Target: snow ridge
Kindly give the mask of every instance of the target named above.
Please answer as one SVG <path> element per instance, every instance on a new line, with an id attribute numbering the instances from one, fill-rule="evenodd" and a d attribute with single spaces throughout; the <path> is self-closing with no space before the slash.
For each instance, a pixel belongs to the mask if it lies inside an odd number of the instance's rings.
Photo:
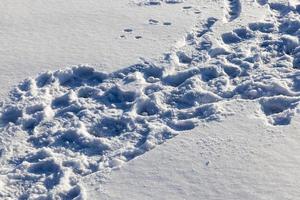
<path id="1" fill-rule="evenodd" d="M 175 136 L 182 131 L 193 129 L 199 122 L 222 119 L 223 113 L 222 102 L 240 99 L 259 102 L 261 106 L 261 117 L 272 125 L 289 125 L 300 101 L 300 44 L 300 27 L 299 6 L 293 7 L 275 5 L 269 6 L 273 17 L 263 22 L 258 22 L 221 34 L 219 45 L 212 40 L 213 27 L 219 25 L 217 18 L 208 18 L 201 27 L 198 27 L 185 38 L 185 45 L 164 60 L 164 67 L 146 62 L 134 65 L 119 71 L 109 74 L 95 71 L 91 66 L 78 66 L 59 71 L 42 73 L 38 77 L 25 80 L 12 90 L 9 100 L 0 106 L 1 137 L 0 161 L 2 168 L 0 172 L 0 197 L 7 199 L 85 199 L 84 189 L 80 185 L 80 177 L 99 171 L 105 176 L 111 169 L 120 167 L 124 163 L 150 150 Z"/>

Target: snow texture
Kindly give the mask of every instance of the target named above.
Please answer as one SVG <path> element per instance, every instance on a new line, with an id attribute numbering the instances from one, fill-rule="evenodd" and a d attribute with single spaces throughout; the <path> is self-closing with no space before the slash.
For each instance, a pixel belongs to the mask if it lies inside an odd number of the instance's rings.
<path id="1" fill-rule="evenodd" d="M 224 112 L 221 102 L 243 99 L 259 102 L 261 106 L 260 118 L 267 120 L 271 126 L 289 125 L 300 101 L 300 47 L 299 43 L 300 33 L 300 20 L 299 5 L 294 6 L 277 3 L 265 3 L 272 14 L 264 21 L 251 23 L 244 27 L 239 27 L 220 35 L 219 45 L 212 40 L 213 27 L 220 22 L 217 18 L 210 17 L 185 37 L 184 44 L 158 64 L 147 62 L 136 64 L 112 73 L 97 72 L 92 66 L 76 66 L 62 70 L 41 73 L 35 78 L 27 78 L 11 91 L 9 99 L 1 104 L 0 113 L 1 134 L 0 138 L 1 146 L 0 196 L 5 199 L 85 199 L 84 189 L 79 183 L 81 177 L 96 172 L 107 174 L 112 169 L 116 168 L 172 138 L 181 132 L 195 128 L 199 123 L 212 120 L 221 120 Z M 228 13 L 226 17 L 228 23 L 238 18 L 242 8 L 239 0 L 226 2 Z M 162 1 L 146 1 L 152 5 Z M 167 3 L 179 3 L 179 1 L 163 1 Z"/>

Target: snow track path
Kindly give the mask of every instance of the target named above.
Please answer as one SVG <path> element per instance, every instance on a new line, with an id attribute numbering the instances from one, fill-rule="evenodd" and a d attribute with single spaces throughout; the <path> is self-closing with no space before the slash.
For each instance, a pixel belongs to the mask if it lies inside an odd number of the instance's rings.
<path id="1" fill-rule="evenodd" d="M 199 26 L 185 38 L 185 44 L 164 61 L 163 67 L 148 62 L 140 63 L 110 74 L 99 72 L 88 66 L 79 66 L 63 70 L 42 73 L 38 77 L 25 80 L 11 91 L 9 100 L 1 104 L 0 112 L 1 132 L 0 140 L 1 145 L 0 198 L 9 199 L 85 199 L 84 189 L 79 184 L 81 177 L 99 171 L 105 176 L 112 168 L 116 168 L 172 138 L 182 131 L 193 129 L 199 123 L 211 120 L 220 120 L 225 114 L 219 102 L 246 99 L 261 103 L 260 117 L 271 125 L 288 125 L 296 111 L 300 100 L 300 53 L 299 36 L 300 20 L 299 7 L 288 7 L 278 4 L 270 6 L 273 17 L 263 22 L 254 22 L 247 25 L 221 34 L 221 45 L 216 46 L 212 40 L 211 33 L 218 20 L 212 17 L 207 19 L 199 29 Z M 229 22 L 237 18 L 240 11 L 240 2 L 232 0 L 229 4 Z"/>

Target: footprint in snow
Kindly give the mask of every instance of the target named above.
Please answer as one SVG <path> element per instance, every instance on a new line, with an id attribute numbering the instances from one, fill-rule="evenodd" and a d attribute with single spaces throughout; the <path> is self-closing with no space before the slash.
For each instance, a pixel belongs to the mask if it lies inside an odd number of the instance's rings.
<path id="1" fill-rule="evenodd" d="M 163 25 L 168 26 L 172 25 L 172 23 L 170 22 L 163 22 Z"/>
<path id="2" fill-rule="evenodd" d="M 148 20 L 149 24 L 154 25 L 160 24 L 159 23 L 159 21 L 154 19 L 150 19 Z"/>
<path id="3" fill-rule="evenodd" d="M 128 28 L 123 30 L 123 31 L 127 33 L 132 33 L 133 31 L 133 29 Z"/>

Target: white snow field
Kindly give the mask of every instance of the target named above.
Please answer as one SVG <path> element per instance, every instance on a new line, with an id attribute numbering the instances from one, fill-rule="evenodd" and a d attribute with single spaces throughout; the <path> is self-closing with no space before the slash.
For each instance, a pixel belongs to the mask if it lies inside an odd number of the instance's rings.
<path id="1" fill-rule="evenodd" d="M 71 50 L 62 47 L 68 40 L 68 34 L 58 40 L 52 29 L 42 41 L 48 41 L 48 49 L 35 48 L 42 42 L 38 41 L 25 49 L 24 40 L 16 49 L 6 41 L 23 40 L 21 35 L 14 36 L 14 29 L 26 28 L 20 18 L 15 25 L 7 24 L 6 34 L 12 31 L 10 36 L 1 38 L 6 42 L 7 51 L 3 50 L 5 65 L 0 67 L 4 72 L 3 77 L 16 72 L 15 78 L 20 78 L 30 69 L 42 72 L 34 78 L 28 78 L 16 85 L 0 105 L 0 164 L 0 198 L 5 199 L 299 199 L 300 139 L 296 131 L 300 127 L 300 110 L 300 1 L 246 1 L 238 0 L 204 1 L 148 0 L 123 3 L 116 1 L 101 5 L 94 2 L 72 5 L 47 3 L 39 1 L 46 10 L 57 9 L 55 14 L 36 14 L 48 18 L 59 33 L 62 27 L 71 26 L 65 30 L 72 30 L 74 21 L 59 16 L 61 7 L 74 11 L 88 5 L 91 10 L 99 8 L 107 13 L 108 21 L 102 26 L 92 22 L 87 26 L 101 30 L 105 27 L 114 33 L 120 28 L 114 45 L 110 46 L 111 34 L 106 33 L 107 40 L 99 41 L 86 52 L 93 52 L 93 47 L 99 50 L 99 58 L 95 54 L 87 56 L 81 54 L 94 40 L 86 43 L 84 33 L 75 36 L 74 43 L 68 45 Z M 57 56 L 59 65 L 87 62 L 98 65 L 81 65 L 49 71 L 44 70 L 58 68 L 54 65 L 47 67 Z M 110 10 L 114 10 L 120 20 L 115 27 L 110 20 Z M 121 29 L 120 23 L 138 20 L 135 29 L 128 26 Z M 126 13 L 132 10 L 137 12 L 124 22 L 119 12 Z M 80 16 L 80 12 L 66 12 L 62 9 L 63 16 L 72 13 L 71 17 Z M 10 3 L 6 2 L 7 10 L 3 16 L 11 16 Z M 34 9 L 29 9 L 29 17 L 34 17 Z M 39 34 L 51 27 L 40 27 Z M 121 51 L 117 51 L 120 44 L 127 47 Z M 181 25 L 172 26 L 176 18 Z M 56 55 L 55 48 L 59 48 L 61 56 Z M 88 24 L 85 19 L 80 26 L 84 27 Z M 30 6 L 29 0 L 20 6 Z M 87 44 L 79 51 L 81 42 Z M 151 17 L 156 12 L 162 17 Z M 46 67 L 41 70 L 39 64 L 43 63 Z M 33 34 L 31 40 L 39 40 Z M 137 61 L 138 56 L 146 58 Z M 139 30 L 141 34 L 136 34 L 134 30 Z M 32 69 L 28 66 L 33 61 Z M 10 81 L 0 78 L 5 83 Z M 20 55 L 20 59 L 13 54 Z M 164 19 L 169 15 L 169 20 Z"/>
<path id="2" fill-rule="evenodd" d="M 0 0 L 1 29 L 0 34 L 0 58 L 2 62 L 0 69 L 0 81 L 1 87 L 0 94 L 3 99 L 11 87 L 27 77 L 34 76 L 42 71 L 55 70 L 69 66 L 85 63 L 93 64 L 95 68 L 111 72 L 115 70 L 138 62 L 140 57 L 157 59 L 170 49 L 178 39 L 183 37 L 197 21 L 195 11 L 201 8 L 202 4 L 196 5 L 197 0 L 191 0 L 187 3 L 177 4 L 163 4 L 159 6 L 142 6 L 132 1 L 126 0 L 67 0 Z M 196 6 L 188 10 L 181 8 L 191 4 Z M 170 22 L 172 25 L 163 25 L 164 22 Z M 153 24 L 152 20 L 156 20 L 158 24 Z M 136 40 L 137 36 L 143 37 Z"/>

